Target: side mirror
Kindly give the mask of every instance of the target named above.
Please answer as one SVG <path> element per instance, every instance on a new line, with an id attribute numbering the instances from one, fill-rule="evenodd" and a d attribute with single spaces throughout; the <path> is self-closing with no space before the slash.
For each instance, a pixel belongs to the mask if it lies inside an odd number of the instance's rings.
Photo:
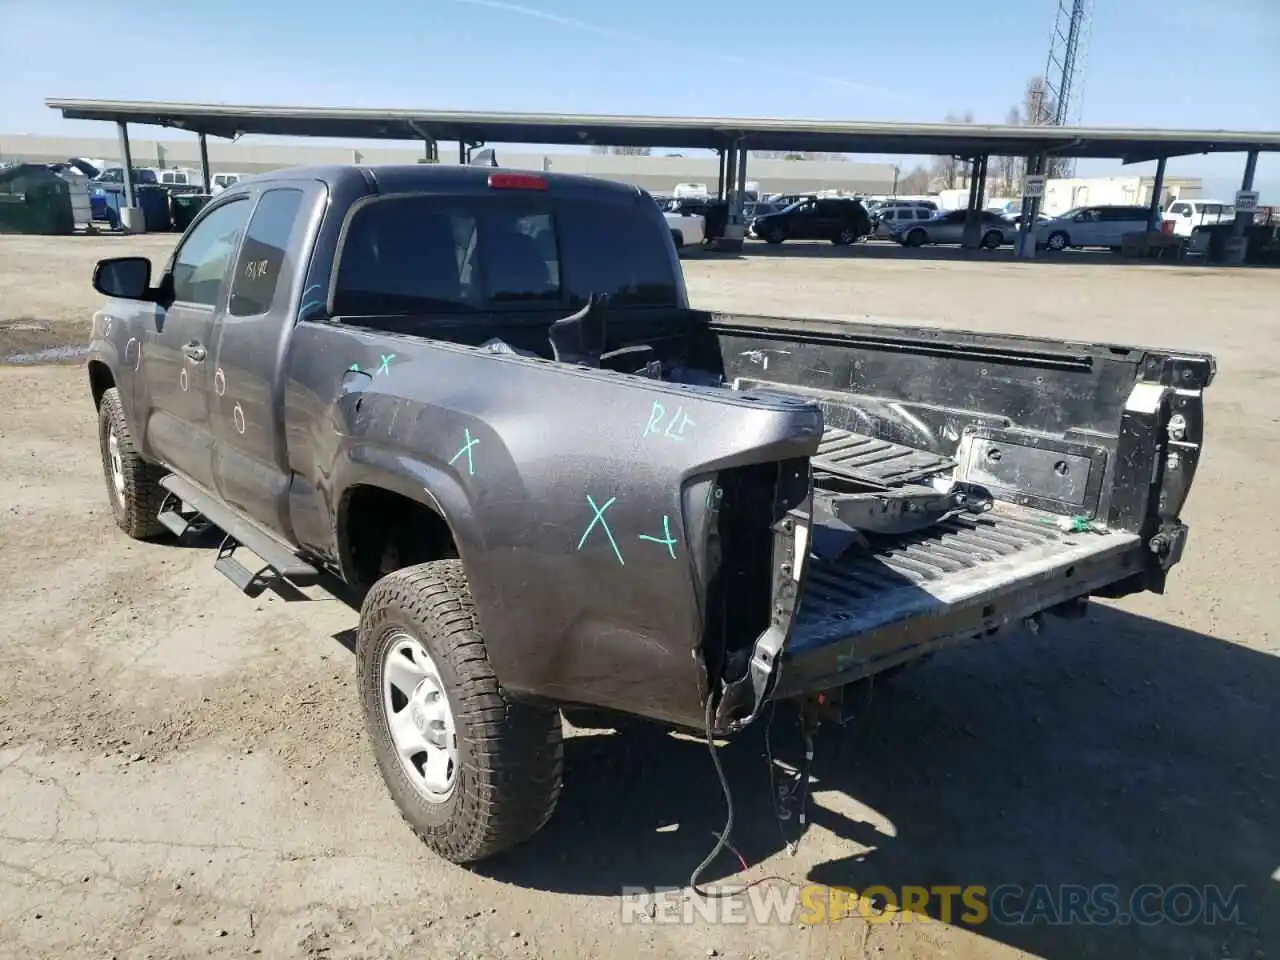
<path id="1" fill-rule="evenodd" d="M 151 263 L 149 259 L 144 257 L 119 257 L 100 260 L 95 267 L 92 281 L 94 289 L 105 296 L 113 298 L 139 300 L 149 299 L 150 290 Z"/>

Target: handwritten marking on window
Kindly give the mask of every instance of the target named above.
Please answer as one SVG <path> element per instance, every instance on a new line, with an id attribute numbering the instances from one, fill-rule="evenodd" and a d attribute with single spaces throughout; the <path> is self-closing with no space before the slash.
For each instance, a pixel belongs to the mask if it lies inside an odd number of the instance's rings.
<path id="1" fill-rule="evenodd" d="M 660 435 L 672 440 L 681 442 L 687 438 L 684 434 L 687 429 L 695 427 L 696 423 L 684 412 L 683 406 L 679 406 L 668 418 L 666 409 L 659 401 L 653 401 L 648 421 L 645 427 L 643 436 Z"/>
<path id="2" fill-rule="evenodd" d="M 448 462 L 451 466 L 465 454 L 467 460 L 468 474 L 474 477 L 474 463 L 472 451 L 481 441 L 477 438 L 472 438 L 469 432 L 469 428 L 464 428 L 464 435 L 465 443 L 452 458 Z"/>
<path id="3" fill-rule="evenodd" d="M 374 375 L 385 375 L 389 376 L 389 370 L 390 362 L 395 359 L 396 355 L 394 353 L 389 355 L 380 355 L 380 364 Z"/>
<path id="4" fill-rule="evenodd" d="M 361 369 L 358 363 L 353 363 L 348 367 L 348 371 L 355 372 L 361 372 Z"/>
<path id="5" fill-rule="evenodd" d="M 268 272 L 269 264 L 268 260 L 265 259 L 257 261 L 249 261 L 245 264 L 244 273 L 247 279 L 254 280 L 265 278 Z"/>
<path id="6" fill-rule="evenodd" d="M 723 489 L 714 483 L 709 486 L 705 502 L 706 508 L 711 508 L 714 506 L 718 506 L 723 497 Z"/>
<path id="7" fill-rule="evenodd" d="M 650 542 L 660 544 L 666 546 L 669 556 L 673 559 L 677 559 L 674 547 L 679 542 L 671 535 L 670 524 L 670 519 L 668 515 L 664 514 L 663 519 L 663 532 L 664 536 L 660 538 L 643 534 L 639 535 L 639 539 Z"/>
<path id="8" fill-rule="evenodd" d="M 588 494 L 585 499 L 594 512 L 593 518 L 580 539 L 577 550 L 581 551 L 589 536 L 598 524 L 601 527 L 620 565 L 626 565 L 604 513 L 615 503 L 617 497 L 612 497 L 601 506 L 597 505 L 592 496 Z"/>

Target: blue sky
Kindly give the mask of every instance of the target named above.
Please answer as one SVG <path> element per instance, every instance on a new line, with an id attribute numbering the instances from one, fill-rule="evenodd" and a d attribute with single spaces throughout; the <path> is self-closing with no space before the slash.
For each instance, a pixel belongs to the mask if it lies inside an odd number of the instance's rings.
<path id="1" fill-rule="evenodd" d="M 0 37 L 1 133 L 105 135 L 105 125 L 67 121 L 42 105 L 46 96 L 327 105 L 939 121 L 948 112 L 972 111 L 977 121 L 1002 122 L 1030 76 L 1043 71 L 1057 0 L 901 0 L 792 0 L 784 4 L 755 0 L 699 5 L 680 0 L 609 5 L 578 0 L 371 0 L 326 4 L 310 0 L 223 0 L 189 5 L 125 0 L 5 0 Z M 1088 125 L 1280 130 L 1280 0 L 1095 0 L 1081 120 Z M 1224 155 L 1171 160 L 1169 173 L 1204 176 L 1213 193 L 1237 187 L 1244 158 Z M 1280 157 L 1263 155 L 1257 176 L 1264 193 L 1280 201 Z M 1118 172 L 1118 164 L 1090 161 L 1079 166 L 1084 174 Z"/>

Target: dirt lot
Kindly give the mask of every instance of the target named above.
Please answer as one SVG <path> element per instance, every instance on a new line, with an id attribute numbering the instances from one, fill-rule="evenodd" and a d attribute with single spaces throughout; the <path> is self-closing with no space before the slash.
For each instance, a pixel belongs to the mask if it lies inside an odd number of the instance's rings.
<path id="1" fill-rule="evenodd" d="M 360 731 L 348 644 L 355 614 L 336 601 L 246 600 L 214 572 L 207 548 L 129 543 L 110 521 L 84 373 L 78 365 L 0 367 L 0 596 L 0 955 L 26 958 L 313 957 L 849 957 L 1280 958 L 1280 738 L 1275 734 L 1280 673 L 1280 544 L 1272 501 L 1280 459 L 1280 320 L 1280 272 L 1095 264 L 1078 257 L 1032 264 L 861 247 L 849 253 L 798 245 L 736 260 L 690 259 L 685 266 L 696 303 L 729 310 L 871 318 L 1210 349 L 1219 356 L 1220 378 L 1208 393 L 1208 448 L 1186 515 L 1193 537 L 1167 594 L 1097 605 L 1087 620 L 952 653 L 871 692 L 851 729 L 821 735 L 813 826 L 794 857 L 784 851 L 766 791 L 759 731 L 725 753 L 739 811 L 735 842 L 751 868 L 742 875 L 855 886 L 1049 884 L 1244 886 L 1238 924 L 1014 926 L 848 919 L 832 925 L 623 925 L 618 896 L 625 885 L 683 885 L 722 822 L 723 806 L 704 746 L 686 739 L 576 731 L 567 748 L 566 790 L 552 824 L 531 844 L 473 874 L 435 859 L 404 828 L 374 771 Z M 0 239 L 0 356 L 80 340 L 96 299 L 87 282 L 95 257 L 138 249 L 162 260 L 172 238 L 129 239 Z M 723 858 L 715 880 L 737 868 Z"/>

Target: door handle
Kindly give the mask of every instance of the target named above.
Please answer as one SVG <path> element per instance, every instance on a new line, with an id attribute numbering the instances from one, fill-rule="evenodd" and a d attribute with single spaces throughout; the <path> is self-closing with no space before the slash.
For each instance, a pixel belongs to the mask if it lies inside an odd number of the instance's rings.
<path id="1" fill-rule="evenodd" d="M 192 341 L 182 348 L 184 354 L 193 361 L 198 362 L 203 361 L 206 356 L 206 348 L 196 341 Z"/>

